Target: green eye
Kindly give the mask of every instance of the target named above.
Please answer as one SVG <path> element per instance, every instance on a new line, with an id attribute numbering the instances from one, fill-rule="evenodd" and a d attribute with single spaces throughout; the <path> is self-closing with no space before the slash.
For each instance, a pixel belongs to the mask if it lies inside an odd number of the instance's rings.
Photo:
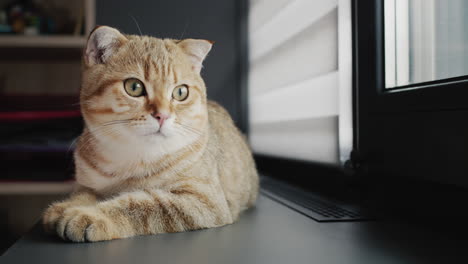
<path id="1" fill-rule="evenodd" d="M 181 101 L 185 100 L 187 98 L 189 93 L 187 85 L 180 85 L 175 88 L 172 93 L 172 97 L 176 100 Z"/>
<path id="2" fill-rule="evenodd" d="M 126 93 L 133 97 L 138 97 L 146 94 L 145 88 L 142 82 L 139 80 L 135 78 L 131 78 L 124 81 L 124 86 Z"/>

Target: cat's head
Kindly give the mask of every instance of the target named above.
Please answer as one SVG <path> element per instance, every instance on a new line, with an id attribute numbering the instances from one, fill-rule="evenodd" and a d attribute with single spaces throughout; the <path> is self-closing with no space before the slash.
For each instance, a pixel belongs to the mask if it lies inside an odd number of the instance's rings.
<path id="1" fill-rule="evenodd" d="M 206 40 L 188 39 L 183 40 L 161 39 L 145 36 L 124 35 L 114 28 L 103 26 L 97 28 L 90 34 L 83 58 L 83 80 L 81 90 L 81 108 L 88 129 L 98 137 L 104 140 L 114 140 L 115 144 L 124 143 L 170 146 L 181 146 L 195 140 L 207 127 L 206 87 L 200 75 L 202 63 L 212 46 L 212 42 Z"/>

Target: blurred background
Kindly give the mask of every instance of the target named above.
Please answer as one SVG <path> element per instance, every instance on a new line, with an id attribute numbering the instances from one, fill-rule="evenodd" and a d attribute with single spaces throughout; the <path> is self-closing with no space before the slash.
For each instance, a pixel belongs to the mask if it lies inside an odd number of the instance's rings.
<path id="1" fill-rule="evenodd" d="M 202 38 L 217 42 L 205 62 L 205 68 L 202 73 L 208 88 L 209 97 L 219 102 L 228 109 L 236 122 L 241 126 L 240 93 L 241 55 L 240 24 L 242 4 L 234 0 L 219 1 L 215 0 L 192 1 L 186 0 L 164 1 L 136 0 L 0 0 L 0 224 L 0 251 L 4 250 L 34 224 L 38 220 L 43 209 L 52 201 L 61 198 L 71 190 L 73 182 L 73 140 L 81 133 L 82 125 L 79 109 L 78 93 L 80 85 L 81 54 L 89 32 L 97 25 L 108 25 L 117 28 L 127 34 L 141 34 L 167 38 Z"/>

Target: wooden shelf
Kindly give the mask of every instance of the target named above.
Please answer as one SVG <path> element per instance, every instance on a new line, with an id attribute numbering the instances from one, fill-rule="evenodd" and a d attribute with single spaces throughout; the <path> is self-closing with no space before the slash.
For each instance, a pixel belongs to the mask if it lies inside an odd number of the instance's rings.
<path id="1" fill-rule="evenodd" d="M 0 195 L 13 195 L 36 194 L 64 194 L 68 193 L 72 191 L 75 183 L 74 181 L 66 181 L 62 182 L 0 182 Z"/>
<path id="2" fill-rule="evenodd" d="M 85 46 L 87 38 L 84 36 L 60 36 L 56 35 L 44 36 L 0 36 L 0 47 L 19 48 L 82 48 Z"/>

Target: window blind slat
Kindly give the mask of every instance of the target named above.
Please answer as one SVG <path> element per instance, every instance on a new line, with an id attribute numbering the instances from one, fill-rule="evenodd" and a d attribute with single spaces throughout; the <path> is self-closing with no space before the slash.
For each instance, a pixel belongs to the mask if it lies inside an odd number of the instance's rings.
<path id="1" fill-rule="evenodd" d="M 337 12 L 333 11 L 302 32 L 273 50 L 275 51 L 254 62 L 251 62 L 250 69 L 249 86 L 253 95 L 267 92 L 271 90 L 327 73 L 338 70 L 338 65 L 337 16 Z"/>
<path id="2" fill-rule="evenodd" d="M 250 97 L 250 120 L 251 124 L 303 119 L 315 117 L 333 116 L 338 114 L 338 74 L 336 71 L 308 80 L 304 81 L 294 85 L 288 86 L 257 96 Z"/>
<path id="3" fill-rule="evenodd" d="M 271 155 L 281 157 L 288 157 L 303 160 L 311 160 L 324 163 L 335 164 L 338 162 L 338 138 L 337 134 L 338 128 L 338 117 L 326 117 L 296 121 L 278 122 L 252 125 L 250 129 L 250 139 L 251 145 L 255 153 Z"/>
<path id="4" fill-rule="evenodd" d="M 298 33 L 302 31 L 319 19 L 324 16 L 337 7 L 337 0 L 322 0 L 318 1 L 302 0 L 296 0 L 287 6 L 278 14 L 257 30 L 250 32 L 250 59 L 254 61 L 260 58 L 271 50 Z"/>
<path id="5" fill-rule="evenodd" d="M 258 3 L 252 3 L 249 16 L 249 32 L 253 32 L 273 18 L 279 12 L 283 9 L 289 4 L 293 2 L 292 0 L 264 0 L 262 1 L 258 1 Z"/>

